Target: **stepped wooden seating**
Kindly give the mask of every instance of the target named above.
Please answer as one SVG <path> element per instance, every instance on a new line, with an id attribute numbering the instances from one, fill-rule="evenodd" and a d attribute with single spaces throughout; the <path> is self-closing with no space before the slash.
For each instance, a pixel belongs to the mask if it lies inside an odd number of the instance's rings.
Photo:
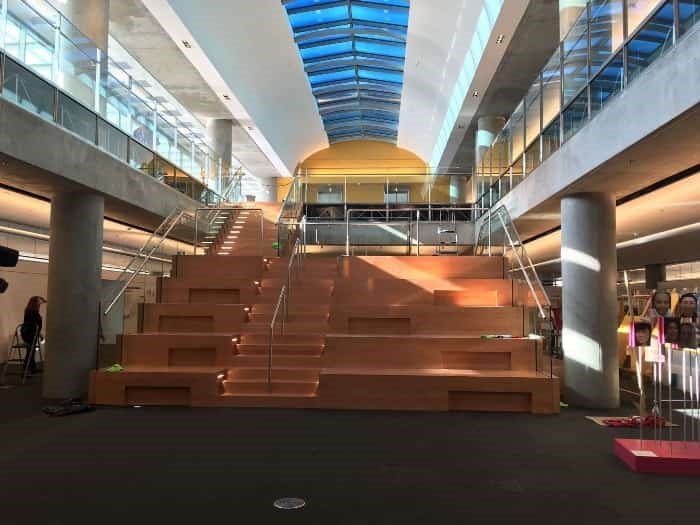
<path id="1" fill-rule="evenodd" d="M 140 333 L 121 337 L 123 373 L 94 372 L 91 383 L 91 400 L 103 404 L 171 404 L 193 406 L 224 406 L 412 410 L 478 410 L 556 413 L 559 409 L 559 380 L 542 372 L 542 349 L 538 340 L 527 338 L 526 319 L 531 303 L 521 283 L 506 278 L 503 258 L 451 256 L 383 256 L 343 257 L 311 255 L 304 258 L 301 272 L 289 271 L 289 257 L 260 256 L 257 243 L 243 244 L 231 255 L 177 256 L 171 278 L 161 280 L 156 304 L 143 305 Z M 282 331 L 279 317 L 271 340 L 270 323 L 283 286 L 289 285 L 288 313 Z M 231 220 L 221 237 L 252 225 Z M 266 220 L 277 215 L 278 207 L 266 207 Z M 508 338 L 482 338 L 486 334 L 502 334 Z"/>

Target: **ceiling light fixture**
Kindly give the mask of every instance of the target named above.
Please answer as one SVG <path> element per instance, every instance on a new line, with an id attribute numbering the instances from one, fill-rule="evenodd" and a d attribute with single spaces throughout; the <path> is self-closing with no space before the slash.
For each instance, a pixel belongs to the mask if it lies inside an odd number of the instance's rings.
<path id="1" fill-rule="evenodd" d="M 503 43 L 504 39 L 505 38 L 503 34 L 499 34 L 496 40 L 496 43 L 499 44 L 499 45 Z"/>
<path id="2" fill-rule="evenodd" d="M 477 97 L 479 96 L 479 92 L 478 90 L 474 90 L 474 91 L 472 95 L 472 96 L 476 98 Z"/>
<path id="3" fill-rule="evenodd" d="M 192 46 L 190 42 L 186 40 L 183 40 L 182 43 L 185 48 L 190 49 L 192 48 Z"/>

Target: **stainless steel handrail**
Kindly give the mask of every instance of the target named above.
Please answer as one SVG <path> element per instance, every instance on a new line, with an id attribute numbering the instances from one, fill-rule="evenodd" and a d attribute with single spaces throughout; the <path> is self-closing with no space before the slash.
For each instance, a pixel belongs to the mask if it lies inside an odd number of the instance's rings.
<path id="1" fill-rule="evenodd" d="M 235 212 L 248 211 L 256 212 L 260 214 L 260 234 L 259 247 L 260 255 L 264 256 L 264 210 L 260 208 L 251 208 L 243 206 L 229 206 L 227 207 L 215 207 L 199 208 L 195 210 L 194 218 L 195 228 L 193 254 L 197 255 L 199 244 L 199 214 L 205 212 L 216 212 L 210 222 L 209 227 L 218 216 L 219 213 L 225 211 Z"/>
<path id="2" fill-rule="evenodd" d="M 524 277 L 537 306 L 540 317 L 543 319 L 547 318 L 545 308 L 551 308 L 551 302 L 542 282 L 532 261 L 524 245 L 517 229 L 510 215 L 505 206 L 501 206 L 494 211 L 489 209 L 487 218 L 488 230 L 489 256 L 491 256 L 492 232 L 491 221 L 494 215 L 497 217 L 503 229 L 507 242 L 515 257 L 518 267 L 515 271 L 520 271 Z M 540 297 L 536 289 L 537 287 L 544 301 L 540 301 Z M 519 253 L 518 249 L 522 249 L 522 254 Z M 513 234 L 509 231 L 509 224 Z M 534 277 L 531 278 L 529 271 Z M 481 231 L 478 236 L 481 237 Z M 506 252 L 504 248 L 504 257 Z"/>
<path id="3" fill-rule="evenodd" d="M 287 286 L 288 294 L 291 294 L 292 273 L 293 268 L 295 260 L 297 263 L 297 277 L 302 270 L 302 258 L 303 254 L 302 249 L 302 240 L 298 237 L 290 255 L 289 261 L 287 269 Z"/>
<path id="4" fill-rule="evenodd" d="M 284 307 L 282 318 L 282 328 L 281 333 L 284 335 L 288 306 L 288 300 L 287 287 L 283 286 L 280 293 L 270 324 L 269 350 L 268 351 L 268 368 L 267 377 L 268 389 L 272 391 L 272 356 L 274 337 L 275 326 L 280 309 L 283 303 Z"/>
<path id="5" fill-rule="evenodd" d="M 111 310 L 126 291 L 133 281 L 141 272 L 156 251 L 163 243 L 177 224 L 179 224 L 182 218 L 189 215 L 189 212 L 182 210 L 176 210 L 168 216 L 148 238 L 146 242 L 140 250 L 120 274 L 116 281 L 121 280 L 127 273 L 132 272 L 130 277 L 115 296 L 104 311 L 104 315 L 108 315 Z M 156 244 L 146 253 L 149 244 L 161 229 L 166 230 L 160 236 Z M 136 270 L 131 269 L 139 258 L 143 259 Z"/>

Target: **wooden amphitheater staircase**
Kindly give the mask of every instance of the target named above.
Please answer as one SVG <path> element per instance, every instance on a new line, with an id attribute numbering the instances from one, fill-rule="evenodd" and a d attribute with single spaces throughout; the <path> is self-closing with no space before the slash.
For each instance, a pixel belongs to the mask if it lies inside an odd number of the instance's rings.
<path id="1" fill-rule="evenodd" d="M 540 342 L 527 338 L 527 296 L 521 283 L 506 279 L 502 257 L 415 256 L 341 257 L 311 255 L 304 257 L 301 271 L 292 270 L 287 314 L 283 334 L 279 318 L 273 340 L 269 383 L 270 322 L 282 289 L 288 282 L 290 255 L 276 256 L 274 220 L 279 204 L 254 205 L 266 209 L 266 241 L 271 242 L 262 257 L 259 252 L 259 215 L 238 213 L 227 224 L 209 255 L 175 257 L 171 277 L 160 280 L 157 303 L 143 304 L 139 333 L 120 337 L 123 372 L 94 371 L 91 378 L 90 401 L 97 404 L 328 408 L 355 409 L 516 411 L 549 414 L 559 412 L 559 380 L 543 370 Z M 243 240 L 238 247 L 218 253 L 229 234 Z M 507 334 L 512 338 L 483 339 L 484 334 Z"/>

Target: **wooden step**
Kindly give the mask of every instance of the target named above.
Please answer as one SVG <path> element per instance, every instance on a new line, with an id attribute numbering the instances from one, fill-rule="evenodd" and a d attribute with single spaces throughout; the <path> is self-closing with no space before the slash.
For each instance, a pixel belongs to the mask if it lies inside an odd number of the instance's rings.
<path id="1" fill-rule="evenodd" d="M 300 314 L 316 314 L 329 315 L 330 307 L 327 303 L 295 303 L 290 306 L 288 313 L 293 315 Z M 271 315 L 275 308 L 276 304 L 270 303 L 257 303 L 252 306 L 251 313 L 258 314 L 269 314 Z"/>
<path id="2" fill-rule="evenodd" d="M 369 369 L 337 369 L 325 368 L 321 370 L 319 388 L 319 406 L 327 408 L 406 410 L 450 410 L 528 412 L 542 414 L 559 413 L 559 379 L 542 373 L 522 371 L 485 371 L 430 369 L 418 370 L 388 369 L 379 370 Z"/>
<path id="3" fill-rule="evenodd" d="M 315 344 L 292 342 L 275 342 L 272 347 L 273 356 L 320 356 L 323 352 L 323 344 Z M 246 342 L 238 344 L 238 355 L 262 355 L 267 356 L 269 352 L 269 343 L 265 342 L 255 342 L 253 343 Z"/>
<path id="4" fill-rule="evenodd" d="M 295 367 L 277 366 L 272 367 L 271 373 L 273 381 L 288 381 L 311 382 L 317 382 L 319 377 L 320 368 Z M 252 380 L 259 381 L 266 381 L 268 373 L 267 367 L 238 367 L 227 370 L 227 379 L 233 381 L 248 381 Z"/>
<path id="5" fill-rule="evenodd" d="M 275 353 L 273 356 L 273 369 L 282 368 L 306 368 L 319 370 L 321 364 L 321 358 L 322 354 L 310 354 L 306 355 L 290 354 L 283 354 Z M 242 367 L 251 368 L 264 368 L 266 371 L 268 364 L 268 355 L 266 349 L 265 353 L 249 354 L 238 354 L 234 356 L 232 362 L 234 367 L 238 368 Z"/>
<path id="6" fill-rule="evenodd" d="M 269 385 L 266 380 L 237 380 L 226 380 L 222 381 L 224 392 L 228 394 L 252 394 L 267 395 L 271 393 L 293 396 L 302 396 L 315 395 L 318 388 L 318 381 L 273 380 Z"/>
<path id="7" fill-rule="evenodd" d="M 299 335 L 325 333 L 327 329 L 327 321 L 297 321 L 286 320 L 284 326 L 284 334 L 301 334 Z M 259 322 L 250 322 L 243 325 L 241 329 L 242 333 L 247 335 L 252 334 L 269 334 L 270 326 L 270 321 L 263 321 Z M 281 329 L 281 320 L 280 325 L 277 329 Z"/>

